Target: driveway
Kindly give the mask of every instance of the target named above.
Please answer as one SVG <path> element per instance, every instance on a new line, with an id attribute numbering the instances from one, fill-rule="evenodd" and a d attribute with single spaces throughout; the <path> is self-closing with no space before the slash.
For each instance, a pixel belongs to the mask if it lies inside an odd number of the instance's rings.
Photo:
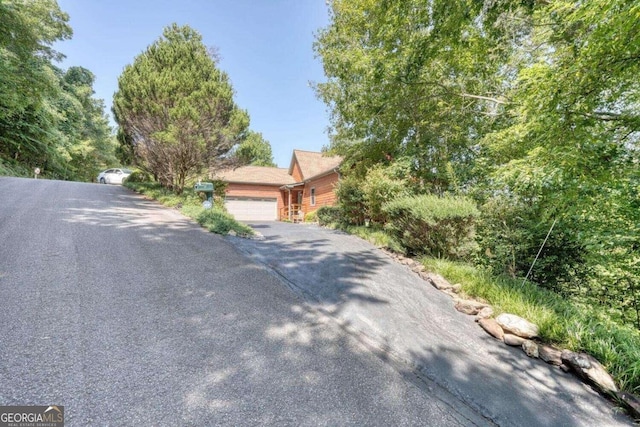
<path id="1" fill-rule="evenodd" d="M 520 349 L 506 346 L 493 339 L 476 325 L 473 317 L 456 312 L 451 298 L 428 285 L 407 267 L 398 263 L 367 242 L 341 232 L 310 225 L 271 222 L 249 224 L 264 236 L 264 240 L 251 240 L 229 237 L 229 241 L 248 256 L 264 265 L 299 295 L 314 309 L 327 314 L 386 361 L 409 368 L 433 393 L 446 391 L 489 420 L 499 425 L 578 426 L 632 425 L 631 421 L 623 415 L 609 402 L 573 376 L 539 360 L 527 358 Z"/>

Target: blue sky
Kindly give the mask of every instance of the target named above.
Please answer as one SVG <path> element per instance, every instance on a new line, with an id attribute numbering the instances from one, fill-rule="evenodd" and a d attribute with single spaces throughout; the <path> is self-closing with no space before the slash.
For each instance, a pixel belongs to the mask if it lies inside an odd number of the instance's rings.
<path id="1" fill-rule="evenodd" d="M 325 0 L 74 0 L 58 0 L 61 9 L 69 14 L 74 34 L 72 39 L 55 45 L 56 49 L 67 56 L 60 65 L 64 68 L 77 65 L 91 70 L 96 76 L 95 90 L 96 97 L 104 99 L 110 115 L 113 94 L 117 89 L 117 79 L 126 65 L 132 63 L 134 58 L 161 36 L 163 28 L 175 22 L 181 25 L 187 24 L 201 33 L 205 45 L 217 47 L 221 57 L 220 68 L 229 74 L 236 94 L 235 99 L 237 104 L 248 111 L 251 119 L 251 129 L 261 133 L 271 144 L 275 162 L 281 167 L 288 167 L 293 148 L 318 151 L 329 142 L 326 130 L 329 123 L 326 106 L 316 97 L 308 82 L 324 81 L 321 61 L 315 58 L 312 46 L 315 32 L 328 25 L 328 12 Z"/>

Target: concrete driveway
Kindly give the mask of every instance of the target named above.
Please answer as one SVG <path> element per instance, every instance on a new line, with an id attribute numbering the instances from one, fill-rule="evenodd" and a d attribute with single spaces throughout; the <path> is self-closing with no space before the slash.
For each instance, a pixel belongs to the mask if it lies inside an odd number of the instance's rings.
<path id="1" fill-rule="evenodd" d="M 489 421 L 498 425 L 577 426 L 632 425 L 631 421 L 601 396 L 569 374 L 538 360 L 527 358 L 520 349 L 506 346 L 490 337 L 478 327 L 473 318 L 455 311 L 451 298 L 427 284 L 407 267 L 398 263 L 367 242 L 341 232 L 310 225 L 271 222 L 249 224 L 264 236 L 264 240 L 251 240 L 229 237 L 229 241 L 248 256 L 264 265 L 304 299 L 313 308 L 329 315 L 381 357 L 414 373 L 431 393 L 449 393 Z"/>

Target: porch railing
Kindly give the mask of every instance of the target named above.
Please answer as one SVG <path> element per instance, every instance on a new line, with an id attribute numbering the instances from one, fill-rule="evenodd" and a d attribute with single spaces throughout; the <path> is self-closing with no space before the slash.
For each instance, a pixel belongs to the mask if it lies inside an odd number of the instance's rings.
<path id="1" fill-rule="evenodd" d="M 284 206 L 280 211 L 280 220 L 290 220 L 294 222 L 302 222 L 304 219 L 304 213 L 302 209 L 302 204 L 292 204 L 289 206 Z"/>

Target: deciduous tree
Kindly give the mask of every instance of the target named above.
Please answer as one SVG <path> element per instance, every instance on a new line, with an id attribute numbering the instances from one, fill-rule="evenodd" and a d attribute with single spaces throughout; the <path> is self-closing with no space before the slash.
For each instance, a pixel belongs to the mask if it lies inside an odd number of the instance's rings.
<path id="1" fill-rule="evenodd" d="M 69 142 L 69 166 L 73 169 L 75 179 L 90 181 L 94 179 L 99 170 L 117 163 L 115 155 L 116 143 L 105 113 L 105 108 L 103 100 L 94 98 L 93 85 L 96 77 L 86 68 L 74 66 L 69 68 L 63 75 L 61 72 L 61 82 L 63 94 L 58 101 L 59 109 L 63 119 L 60 124 L 64 136 Z"/>
<path id="2" fill-rule="evenodd" d="M 328 81 L 316 86 L 318 95 L 330 106 L 335 145 L 344 154 L 358 156 L 357 161 L 371 163 L 408 155 L 414 157 L 416 173 L 432 191 L 447 191 L 450 187 L 452 164 L 456 173 L 467 176 L 476 153 L 478 140 L 498 119 L 503 105 L 508 102 L 505 96 L 511 78 L 508 59 L 514 43 L 503 43 L 504 39 L 518 39 L 525 30 L 503 24 L 509 16 L 526 18 L 526 6 L 505 6 L 506 2 L 492 2 L 432 0 L 404 0 L 375 2 L 367 0 L 334 0 L 330 2 L 332 24 L 319 33 L 315 46 L 316 51 L 322 59 Z M 344 149 L 355 144 L 362 149 Z"/>
<path id="3" fill-rule="evenodd" d="M 59 149 L 56 138 L 57 115 L 49 101 L 60 95 L 60 84 L 50 61 L 60 57 L 51 47 L 55 41 L 71 38 L 72 31 L 68 24 L 68 16 L 62 12 L 55 0 L 4 0 L 0 4 L 0 157 L 31 166 L 39 165 L 47 170 L 54 170 L 62 163 L 58 157 Z"/>
<path id="4" fill-rule="evenodd" d="M 273 160 L 271 145 L 259 132 L 249 131 L 244 141 L 242 141 L 234 151 L 233 155 L 240 164 L 274 167 L 276 166 Z"/>
<path id="5" fill-rule="evenodd" d="M 640 38 L 639 3 L 620 0 L 595 0 L 587 2 L 556 1 L 542 4 L 534 12 L 531 39 L 536 48 L 528 51 L 530 63 L 519 71 L 515 84 L 509 94 L 512 103 L 505 108 L 509 123 L 498 131 L 487 133 L 481 142 L 485 149 L 488 181 L 485 190 L 491 197 L 490 206 L 495 207 L 496 198 L 504 199 L 511 208 L 518 207 L 511 217 L 519 222 L 514 235 L 520 236 L 511 255 L 518 274 L 529 268 L 550 225 L 557 219 L 556 228 L 533 271 L 533 280 L 568 294 L 586 296 L 609 305 L 617 315 L 640 326 L 640 288 L 639 190 L 640 88 L 637 77 L 640 70 Z"/>

